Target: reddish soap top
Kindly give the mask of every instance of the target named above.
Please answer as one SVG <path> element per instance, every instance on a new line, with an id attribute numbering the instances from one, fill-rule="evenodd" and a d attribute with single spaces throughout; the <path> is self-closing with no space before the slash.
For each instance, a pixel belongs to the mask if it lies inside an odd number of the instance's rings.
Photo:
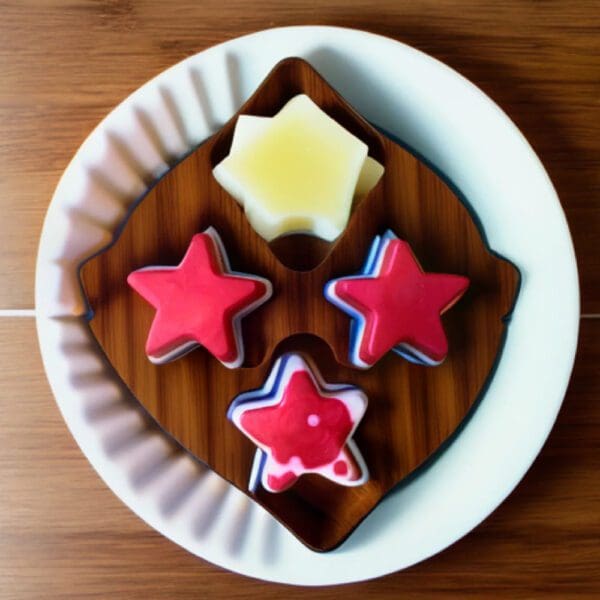
<path id="1" fill-rule="evenodd" d="M 261 443 L 271 448 L 274 458 L 281 463 L 287 463 L 294 455 L 298 457 L 306 468 L 313 469 L 329 463 L 337 457 L 351 432 L 353 425 L 350 414 L 344 403 L 335 398 L 326 398 L 320 395 L 307 372 L 299 371 L 292 374 L 279 404 L 244 413 L 241 418 L 241 424 L 246 431 Z"/>
<path id="2" fill-rule="evenodd" d="M 181 263 L 175 267 L 147 267 L 131 273 L 127 282 L 157 310 L 147 338 L 146 353 L 156 362 L 163 362 L 175 357 L 190 346 L 201 345 L 227 366 L 238 366 L 242 353 L 238 319 L 270 296 L 270 284 L 265 279 L 229 272 L 227 259 L 219 239 L 214 229 L 194 236 Z"/>
<path id="3" fill-rule="evenodd" d="M 354 276 L 340 279 L 335 282 L 334 292 L 338 299 L 351 308 L 364 320 L 358 350 L 359 359 L 366 365 L 372 365 L 395 346 L 404 345 L 435 362 L 443 361 L 448 351 L 448 342 L 439 316 L 449 308 L 463 295 L 470 281 L 464 276 L 450 274 L 424 273 L 406 241 L 395 238 L 386 242 L 376 271 L 368 276 Z"/>
<path id="4" fill-rule="evenodd" d="M 234 400 L 228 414 L 233 423 L 258 446 L 249 485 L 252 490 L 259 480 L 268 491 L 279 492 L 288 488 L 304 473 L 315 473 L 342 485 L 359 485 L 368 480 L 368 470 L 356 445 L 351 438 L 366 409 L 367 399 L 363 392 L 354 386 L 333 386 L 325 383 L 300 355 L 288 353 L 277 360 L 263 388 L 243 393 Z"/>

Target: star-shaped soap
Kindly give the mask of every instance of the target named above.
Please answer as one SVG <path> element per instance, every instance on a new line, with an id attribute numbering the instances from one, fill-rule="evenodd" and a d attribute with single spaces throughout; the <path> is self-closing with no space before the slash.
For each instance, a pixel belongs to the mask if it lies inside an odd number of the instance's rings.
<path id="1" fill-rule="evenodd" d="M 356 367 L 369 368 L 391 349 L 411 362 L 429 365 L 441 364 L 448 352 L 448 344 L 440 316 L 457 302 L 467 289 L 470 281 L 464 276 L 449 274 L 425 273 L 413 253 L 408 243 L 397 238 L 393 232 L 389 231 L 374 239 L 368 257 L 360 274 L 332 280 L 325 287 L 325 297 L 352 317 L 350 337 L 350 360 Z"/>
<path id="2" fill-rule="evenodd" d="M 264 386 L 260 389 L 241 394 L 232 402 L 227 416 L 258 448 L 250 477 L 249 488 L 254 491 L 259 483 L 269 492 L 281 492 L 293 485 L 300 476 L 306 473 L 316 473 L 336 483 L 346 486 L 358 486 L 368 481 L 368 469 L 352 437 L 367 408 L 367 397 L 359 388 L 348 385 L 333 385 L 325 383 L 318 372 L 298 354 L 285 354 L 277 360 Z"/>
<path id="3" fill-rule="evenodd" d="M 235 154 L 245 147 L 252 146 L 252 144 L 268 131 L 272 118 L 270 117 L 247 115 L 240 115 L 237 120 L 234 130 L 233 137 L 231 144 L 230 153 Z M 368 155 L 363 162 L 354 191 L 353 198 L 353 203 L 363 198 L 372 190 L 382 177 L 384 172 L 384 166 L 372 157 Z M 243 203 L 242 194 L 240 190 L 238 200 Z"/>
<path id="4" fill-rule="evenodd" d="M 269 241 L 279 236 L 292 233 L 309 233 L 329 241 L 339 236 L 347 224 L 355 191 L 368 151 L 368 146 L 326 114 L 307 96 L 302 94 L 292 98 L 272 119 L 257 121 L 243 121 L 245 134 L 234 139 L 230 154 L 214 168 L 213 173 L 221 185 L 242 204 L 249 222 L 260 235 Z M 378 178 L 374 173 L 369 181 Z"/>
<path id="5" fill-rule="evenodd" d="M 181 263 L 177 267 L 163 266 L 150 266 L 132 272 L 127 278 L 128 284 L 157 310 L 147 338 L 146 353 L 151 361 L 158 364 L 176 359 L 199 345 L 203 346 L 228 368 L 237 368 L 243 363 L 244 355 L 240 322 L 243 317 L 263 303 L 272 295 L 272 285 L 264 278 L 231 271 L 227 255 L 221 240 L 215 229 L 211 227 L 201 233 L 194 236 Z"/>

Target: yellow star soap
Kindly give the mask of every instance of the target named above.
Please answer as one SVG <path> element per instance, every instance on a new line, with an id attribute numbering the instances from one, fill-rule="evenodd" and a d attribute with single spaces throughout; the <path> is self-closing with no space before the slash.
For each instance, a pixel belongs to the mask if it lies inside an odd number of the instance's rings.
<path id="1" fill-rule="evenodd" d="M 261 136 L 265 132 L 269 125 L 271 118 L 251 115 L 240 115 L 235 126 L 231 147 L 231 152 L 234 153 Z M 383 165 L 373 158 L 369 156 L 367 156 L 362 166 L 354 192 L 354 201 L 363 198 L 376 186 L 384 171 Z M 239 197 L 238 201 L 243 201 Z"/>
<path id="2" fill-rule="evenodd" d="M 367 146 L 326 114 L 307 95 L 298 95 L 290 100 L 273 118 L 250 121 L 245 117 L 247 135 L 237 133 L 229 155 L 214 168 L 213 173 L 221 185 L 242 204 L 249 221 L 258 233 L 268 241 L 282 235 L 303 232 L 331 241 L 341 234 L 347 223 L 355 191 L 368 151 Z"/>

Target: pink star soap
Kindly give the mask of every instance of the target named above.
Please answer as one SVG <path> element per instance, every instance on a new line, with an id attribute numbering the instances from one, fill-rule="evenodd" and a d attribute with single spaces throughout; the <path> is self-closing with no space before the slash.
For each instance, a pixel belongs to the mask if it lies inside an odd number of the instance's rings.
<path id="1" fill-rule="evenodd" d="M 227 255 L 218 233 L 212 227 L 194 236 L 181 263 L 177 267 L 161 266 L 150 266 L 132 272 L 127 279 L 129 285 L 157 310 L 147 338 L 146 353 L 151 361 L 158 364 L 174 360 L 198 346 L 203 346 L 228 368 L 237 368 L 243 363 L 244 355 L 241 331 L 241 319 L 268 299 L 272 294 L 272 285 L 264 278 L 231 271 Z"/>
<path id="2" fill-rule="evenodd" d="M 355 386 L 326 384 L 316 370 L 311 368 L 299 354 L 285 354 L 277 360 L 263 388 L 241 394 L 231 403 L 227 417 L 258 447 L 250 477 L 249 488 L 255 490 L 259 482 L 269 492 L 281 492 L 293 485 L 300 476 L 306 473 L 316 473 L 336 483 L 346 486 L 359 486 L 368 480 L 368 469 L 352 437 L 367 408 L 367 396 Z"/>
<path id="3" fill-rule="evenodd" d="M 366 262 L 360 274 L 332 280 L 325 287 L 325 297 L 352 317 L 350 340 L 350 359 L 353 364 L 362 368 L 369 368 L 391 349 L 410 361 L 421 364 L 438 365 L 444 360 L 448 351 L 448 343 L 440 317 L 462 297 L 470 282 L 465 276 L 447 274 L 425 273 L 407 243 L 389 231 L 375 238 Z"/>

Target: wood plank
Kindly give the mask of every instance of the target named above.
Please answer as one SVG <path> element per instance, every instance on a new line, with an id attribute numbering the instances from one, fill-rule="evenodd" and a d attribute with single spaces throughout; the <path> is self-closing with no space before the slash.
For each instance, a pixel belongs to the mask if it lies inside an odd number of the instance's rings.
<path id="1" fill-rule="evenodd" d="M 49 390 L 35 345 L 34 320 L 1 318 L 0 323 L 0 408 L 3 418 L 0 433 L 0 482 L 0 599 L 45 597 L 49 599 L 125 597 L 130 598 L 236 598 L 261 597 L 266 599 L 318 597 L 325 600 L 339 597 L 340 588 L 307 589 L 269 584 L 228 573 L 188 554 L 146 526 L 105 487 L 78 449 L 65 426 Z M 543 451 L 517 489 L 492 516 L 468 536 L 434 558 L 412 568 L 375 581 L 346 586 L 340 590 L 351 597 L 406 598 L 489 598 L 513 600 L 519 598 L 597 598 L 600 592 L 600 520 L 597 508 L 600 501 L 600 404 L 596 401 L 600 393 L 600 320 L 582 321 L 581 341 L 572 382 L 555 427 Z"/>
<path id="2" fill-rule="evenodd" d="M 83 139 L 110 109 L 152 76 L 180 60 L 215 43 L 265 27 L 310 23 L 362 28 L 404 41 L 441 59 L 473 81 L 498 102 L 523 131 L 546 166 L 556 186 L 572 228 L 581 271 L 583 312 L 600 314 L 600 128 L 596 100 L 600 95 L 599 12 L 595 1 L 528 3 L 512 0 L 499 5 L 471 0 L 413 1 L 378 0 L 377 5 L 357 0 L 335 0 L 319 5 L 303 0 L 257 4 L 246 0 L 196 2 L 180 0 L 176 9 L 166 11 L 161 0 L 98 1 L 56 0 L 45 2 L 4 0 L 0 28 L 0 163 L 3 167 L 0 189 L 3 210 L 0 229 L 3 250 L 0 265 L 4 278 L 0 296 L 0 308 L 24 308 L 33 306 L 33 279 L 37 241 L 45 211 L 60 174 Z"/>

